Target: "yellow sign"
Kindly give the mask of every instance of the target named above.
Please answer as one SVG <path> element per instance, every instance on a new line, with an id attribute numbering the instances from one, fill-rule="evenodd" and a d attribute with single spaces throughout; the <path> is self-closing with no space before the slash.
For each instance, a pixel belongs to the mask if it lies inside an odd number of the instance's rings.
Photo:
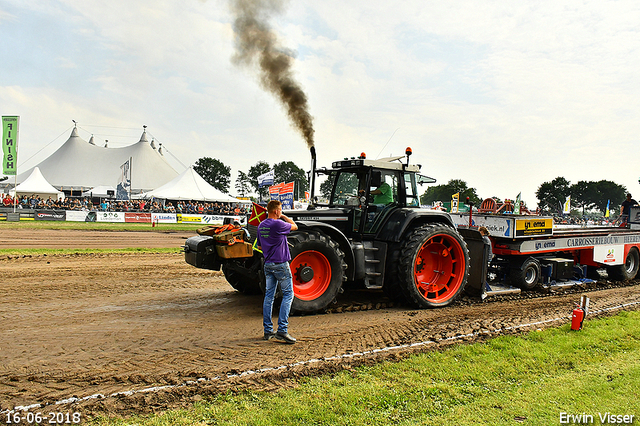
<path id="1" fill-rule="evenodd" d="M 198 223 L 202 223 L 202 220 L 200 215 L 189 215 L 177 214 L 177 222 L 179 223 L 192 222 Z"/>
<path id="2" fill-rule="evenodd" d="M 537 218 L 535 219 L 516 219 L 516 236 L 550 235 L 552 234 L 553 224 L 553 218 Z"/>
<path id="3" fill-rule="evenodd" d="M 452 209 L 450 209 L 452 213 L 457 213 L 459 209 L 459 198 L 460 194 L 459 192 L 457 193 L 452 195 L 451 208 Z"/>

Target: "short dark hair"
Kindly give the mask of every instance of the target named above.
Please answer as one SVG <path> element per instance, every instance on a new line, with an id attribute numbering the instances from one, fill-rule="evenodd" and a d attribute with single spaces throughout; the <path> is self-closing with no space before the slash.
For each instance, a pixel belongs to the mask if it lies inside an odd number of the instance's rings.
<path id="1" fill-rule="evenodd" d="M 272 213 L 276 211 L 279 206 L 281 206 L 282 203 L 278 200 L 271 200 L 267 205 L 267 209 L 268 213 Z"/>
<path id="2" fill-rule="evenodd" d="M 626 196 L 627 197 L 631 198 L 632 197 L 631 193 L 627 193 Z"/>

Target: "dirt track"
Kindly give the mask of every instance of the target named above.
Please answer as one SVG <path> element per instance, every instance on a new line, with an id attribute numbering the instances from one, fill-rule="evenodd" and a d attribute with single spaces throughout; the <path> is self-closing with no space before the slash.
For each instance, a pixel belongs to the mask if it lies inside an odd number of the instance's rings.
<path id="1" fill-rule="evenodd" d="M 261 297 L 246 297 L 232 290 L 220 273 L 195 269 L 184 262 L 181 254 L 156 254 L 64 255 L 2 258 L 0 264 L 2 302 L 0 306 L 0 411 L 38 403 L 37 411 L 80 411 L 84 416 L 99 412 L 123 414 L 153 411 L 189 404 L 202 396 L 226 389 L 247 386 L 259 389 L 272 389 L 294 385 L 298 376 L 339 370 L 348 365 L 369 363 L 492 335 L 489 331 L 516 332 L 559 325 L 567 321 L 552 321 L 568 317 L 579 295 L 569 294 L 515 301 L 461 302 L 447 309 L 415 311 L 403 306 L 291 318 L 290 332 L 300 340 L 292 346 L 261 340 Z M 636 284 L 628 287 L 589 291 L 593 310 L 638 301 L 640 290 Z M 354 306 L 382 300 L 381 295 L 364 292 L 349 292 L 340 299 Z M 181 245 L 186 236 L 149 233 L 152 247 Z M 53 242 L 82 240 L 81 231 L 63 235 L 64 231 L 43 231 Z M 131 247 L 132 234 L 108 232 L 111 246 Z M 56 406 L 47 405 L 73 397 L 82 398 L 96 394 L 104 396 Z M 426 341 L 434 343 L 361 354 L 376 349 Z M 156 386 L 169 386 L 163 389 L 125 395 L 116 393 L 147 389 Z M 101 234 L 87 238 L 93 241 L 106 241 L 106 236 Z M 538 324 L 510 330 L 506 328 L 532 323 Z M 78 247 L 76 243 L 68 242 L 67 247 Z"/>

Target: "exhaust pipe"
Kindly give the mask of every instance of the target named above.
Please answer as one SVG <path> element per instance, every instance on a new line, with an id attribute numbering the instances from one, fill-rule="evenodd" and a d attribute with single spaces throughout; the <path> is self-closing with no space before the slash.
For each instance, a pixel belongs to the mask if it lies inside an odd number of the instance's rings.
<path id="1" fill-rule="evenodd" d="M 310 150 L 311 156 L 311 164 L 310 187 L 310 198 L 308 208 L 309 211 L 315 209 L 314 201 L 315 193 L 315 189 L 316 167 L 316 153 L 315 146 L 311 146 Z"/>

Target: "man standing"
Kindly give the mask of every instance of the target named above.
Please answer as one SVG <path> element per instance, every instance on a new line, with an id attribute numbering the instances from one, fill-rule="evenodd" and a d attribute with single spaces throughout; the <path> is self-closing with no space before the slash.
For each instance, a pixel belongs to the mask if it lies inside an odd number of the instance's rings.
<path id="1" fill-rule="evenodd" d="M 299 229 L 293 220 L 282 214 L 282 203 L 277 200 L 271 200 L 267 206 L 268 218 L 261 222 L 258 227 L 258 246 L 263 252 L 265 264 L 264 269 L 266 281 L 266 288 L 263 306 L 264 341 L 275 338 L 289 344 L 293 344 L 297 341 L 288 332 L 288 319 L 294 295 L 293 288 L 292 276 L 288 262 L 291 258 L 287 241 L 287 236 L 290 232 Z M 272 310 L 275 294 L 278 284 L 280 285 L 282 296 L 278 320 L 278 331 L 273 333 Z"/>
<path id="2" fill-rule="evenodd" d="M 630 207 L 634 206 L 638 204 L 633 198 L 632 200 L 632 195 L 629 193 L 626 194 L 626 199 L 621 205 L 621 218 L 623 223 L 629 222 L 628 221 L 630 213 Z"/>

